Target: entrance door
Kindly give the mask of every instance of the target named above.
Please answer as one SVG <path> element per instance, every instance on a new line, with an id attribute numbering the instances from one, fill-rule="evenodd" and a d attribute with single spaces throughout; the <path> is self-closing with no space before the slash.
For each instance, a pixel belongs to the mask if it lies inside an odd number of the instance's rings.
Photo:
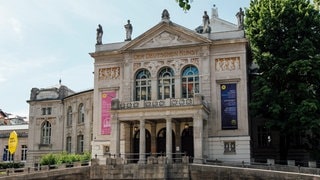
<path id="1" fill-rule="evenodd" d="M 134 162 L 137 162 L 139 158 L 139 149 L 140 139 L 139 141 L 140 137 L 140 130 L 136 131 L 136 132 L 134 136 L 133 143 L 133 148 L 134 158 L 133 156 Z M 146 138 L 145 143 L 146 141 L 145 152 L 147 153 L 151 153 L 151 135 L 150 133 L 146 128 L 145 133 L 146 136 L 144 137 Z"/>
<path id="2" fill-rule="evenodd" d="M 157 152 L 160 156 L 160 154 L 165 155 L 166 151 L 166 128 L 162 128 L 158 133 L 157 138 Z M 175 135 L 173 130 L 172 133 L 172 153 L 175 153 L 176 152 L 175 143 Z M 173 155 L 172 157 L 174 158 L 175 156 Z"/>
<path id="3" fill-rule="evenodd" d="M 191 126 L 183 130 L 181 137 L 181 147 L 182 153 L 186 153 L 187 157 L 188 156 L 194 157 L 194 148 L 193 131 L 193 127 Z"/>

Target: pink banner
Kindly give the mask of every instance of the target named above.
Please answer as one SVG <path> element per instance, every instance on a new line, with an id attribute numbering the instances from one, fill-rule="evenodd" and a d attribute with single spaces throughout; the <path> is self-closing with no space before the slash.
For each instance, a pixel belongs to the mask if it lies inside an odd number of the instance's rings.
<path id="1" fill-rule="evenodd" d="M 114 97 L 116 97 L 116 93 L 115 91 L 111 91 L 109 92 L 102 92 L 101 103 L 101 134 L 104 135 L 110 135 L 111 133 L 111 115 L 110 111 L 111 109 L 111 102 Z"/>

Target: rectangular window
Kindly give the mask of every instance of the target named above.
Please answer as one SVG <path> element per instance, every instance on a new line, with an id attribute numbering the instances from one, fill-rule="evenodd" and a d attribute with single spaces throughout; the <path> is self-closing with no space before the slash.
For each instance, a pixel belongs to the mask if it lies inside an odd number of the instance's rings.
<path id="1" fill-rule="evenodd" d="M 41 111 L 42 109 L 42 115 L 46 115 L 46 108 L 42 108 Z"/>
<path id="2" fill-rule="evenodd" d="M 82 135 L 78 135 L 77 142 L 78 143 L 77 146 L 77 151 L 79 154 L 83 153 L 84 143 L 84 136 Z"/>
<path id="3" fill-rule="evenodd" d="M 42 115 L 51 115 L 52 113 L 52 108 L 50 107 L 43 107 L 45 108 L 41 108 L 41 111 Z"/>
<path id="4" fill-rule="evenodd" d="M 236 151 L 235 145 L 235 141 L 224 141 L 224 153 L 227 154 L 234 154 Z"/>
<path id="5" fill-rule="evenodd" d="M 221 119 L 222 129 L 236 129 L 238 128 L 237 115 L 237 93 L 236 84 L 234 83 L 232 84 L 221 84 L 220 88 L 221 96 Z"/>
<path id="6" fill-rule="evenodd" d="M 27 159 L 27 145 L 22 145 L 21 148 L 21 161 L 26 161 Z"/>
<path id="7" fill-rule="evenodd" d="M 71 153 L 71 137 L 67 137 L 66 144 L 66 151 L 69 153 Z"/>
<path id="8" fill-rule="evenodd" d="M 47 115 L 51 115 L 52 109 L 51 107 L 47 107 Z"/>
<path id="9" fill-rule="evenodd" d="M 9 161 L 10 162 L 14 160 L 14 154 L 12 154 L 9 152 L 8 145 L 6 145 L 4 150 L 3 161 Z"/>

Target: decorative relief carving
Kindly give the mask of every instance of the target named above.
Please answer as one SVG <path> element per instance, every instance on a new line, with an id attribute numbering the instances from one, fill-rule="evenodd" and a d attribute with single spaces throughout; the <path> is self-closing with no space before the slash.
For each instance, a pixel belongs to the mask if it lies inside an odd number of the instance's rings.
<path id="1" fill-rule="evenodd" d="M 195 65 L 199 66 L 199 58 L 191 58 L 190 61 L 190 63 Z"/>
<path id="2" fill-rule="evenodd" d="M 141 63 L 134 63 L 133 66 L 133 70 L 135 71 L 141 67 L 142 66 Z"/>
<path id="3" fill-rule="evenodd" d="M 36 125 L 40 125 L 41 124 L 45 121 L 49 121 L 50 123 L 55 125 L 56 123 L 56 117 L 44 117 L 46 118 L 43 117 L 41 118 L 36 118 Z"/>
<path id="4" fill-rule="evenodd" d="M 120 75 L 120 67 L 112 67 L 108 68 L 103 68 L 99 69 L 99 80 L 114 80 L 119 79 Z"/>
<path id="5" fill-rule="evenodd" d="M 149 69 L 151 73 L 152 74 L 156 74 L 157 71 L 159 67 L 160 67 L 166 63 L 163 61 L 150 61 L 152 62 L 146 63 L 145 64 L 148 70 Z"/>
<path id="6" fill-rule="evenodd" d="M 198 66 L 199 66 L 199 58 L 184 58 L 182 59 L 167 60 L 161 61 L 156 61 L 144 62 L 134 63 L 133 66 L 133 70 L 135 71 L 141 68 L 144 68 L 149 70 L 152 76 L 153 77 L 154 77 L 159 69 L 165 65 L 173 68 L 176 74 L 179 74 L 181 70 L 181 68 L 187 64 L 192 64 Z"/>
<path id="7" fill-rule="evenodd" d="M 229 57 L 227 58 L 219 58 L 215 59 L 216 72 L 217 71 L 219 72 L 224 71 L 230 71 L 239 70 L 240 68 L 240 57 Z"/>
<path id="8" fill-rule="evenodd" d="M 188 59 L 175 59 L 177 60 L 173 60 L 170 64 L 174 69 L 176 73 L 180 73 L 181 67 L 188 63 Z"/>
<path id="9" fill-rule="evenodd" d="M 191 43 L 192 41 L 182 38 L 174 34 L 173 34 L 166 32 L 162 32 L 162 33 L 155 37 L 149 41 L 142 45 L 140 46 L 143 47 L 151 47 L 166 46 L 170 46 L 174 45 L 187 43 Z"/>

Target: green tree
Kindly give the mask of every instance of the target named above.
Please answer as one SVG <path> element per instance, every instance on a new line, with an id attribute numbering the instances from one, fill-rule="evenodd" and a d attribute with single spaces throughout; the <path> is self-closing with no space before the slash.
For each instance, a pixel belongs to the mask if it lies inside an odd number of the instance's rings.
<path id="1" fill-rule="evenodd" d="M 317 10 L 319 10 L 320 8 L 320 0 L 313 0 L 314 3 Z"/>
<path id="2" fill-rule="evenodd" d="M 186 11 L 189 10 L 190 10 L 191 7 L 190 2 L 192 2 L 192 0 L 188 1 L 190 0 L 177 0 L 175 1 L 179 4 L 180 8 L 181 8 Z"/>
<path id="3" fill-rule="evenodd" d="M 253 81 L 254 91 L 250 105 L 252 111 L 254 116 L 261 116 L 268 119 L 267 126 L 280 132 L 280 158 L 286 161 L 291 138 L 296 133 L 301 133 L 306 135 L 305 137 L 310 140 L 307 144 L 310 151 L 317 150 L 319 141 L 314 141 L 315 137 L 319 137 L 320 117 L 320 21 L 319 11 L 307 0 L 251 0 L 250 6 L 246 11 L 245 25 L 246 35 L 249 40 L 254 61 L 258 64 L 260 73 Z"/>

